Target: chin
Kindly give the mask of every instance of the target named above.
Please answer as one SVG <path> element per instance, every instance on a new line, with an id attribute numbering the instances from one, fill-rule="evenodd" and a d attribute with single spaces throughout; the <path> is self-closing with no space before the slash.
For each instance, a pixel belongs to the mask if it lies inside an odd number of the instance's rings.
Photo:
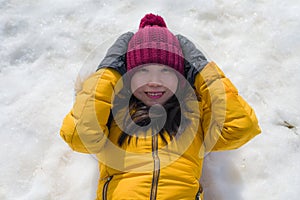
<path id="1" fill-rule="evenodd" d="M 148 102 L 144 103 L 148 106 L 159 105 L 164 105 L 165 101 L 161 102 L 157 101 L 158 102 Z"/>

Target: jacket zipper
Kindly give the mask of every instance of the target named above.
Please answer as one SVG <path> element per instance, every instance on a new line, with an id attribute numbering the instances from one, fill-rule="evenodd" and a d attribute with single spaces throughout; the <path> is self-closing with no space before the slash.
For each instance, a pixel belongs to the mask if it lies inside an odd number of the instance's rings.
<path id="1" fill-rule="evenodd" d="M 151 190 L 150 196 L 150 200 L 155 200 L 156 198 L 157 193 L 158 181 L 160 173 L 160 162 L 158 154 L 158 134 L 154 134 L 156 135 L 152 136 L 152 155 L 154 163 L 154 167 L 153 174 Z"/>
<path id="2" fill-rule="evenodd" d="M 102 195 L 102 199 L 105 200 L 107 199 L 107 195 L 108 185 L 112 178 L 112 176 L 109 176 L 106 181 L 103 187 Z"/>

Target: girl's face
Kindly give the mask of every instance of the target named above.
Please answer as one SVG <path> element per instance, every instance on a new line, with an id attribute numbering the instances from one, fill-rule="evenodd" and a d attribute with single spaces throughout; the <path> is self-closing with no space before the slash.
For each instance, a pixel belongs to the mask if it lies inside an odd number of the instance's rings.
<path id="1" fill-rule="evenodd" d="M 150 106 L 157 104 L 163 105 L 167 100 L 171 98 L 176 91 L 178 86 L 178 79 L 175 70 L 170 67 L 164 65 L 156 64 L 147 64 L 137 68 L 131 80 L 131 89 L 134 96 L 138 99 L 142 101 L 145 105 Z"/>

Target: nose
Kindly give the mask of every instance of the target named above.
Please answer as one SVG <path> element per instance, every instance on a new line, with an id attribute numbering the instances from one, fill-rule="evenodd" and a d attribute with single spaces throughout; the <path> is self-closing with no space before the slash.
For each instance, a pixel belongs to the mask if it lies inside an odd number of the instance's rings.
<path id="1" fill-rule="evenodd" d="M 147 85 L 151 87 L 158 87 L 162 86 L 162 84 L 158 82 L 148 82 Z"/>
<path id="2" fill-rule="evenodd" d="M 150 74 L 152 75 L 149 74 L 148 78 L 147 85 L 153 87 L 158 87 L 163 85 L 162 82 L 162 81 L 159 74 L 155 73 L 156 74 Z"/>

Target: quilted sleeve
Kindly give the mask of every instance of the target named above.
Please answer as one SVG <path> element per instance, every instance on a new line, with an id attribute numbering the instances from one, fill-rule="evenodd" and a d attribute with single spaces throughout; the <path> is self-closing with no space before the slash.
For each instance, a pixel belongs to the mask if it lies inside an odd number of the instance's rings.
<path id="1" fill-rule="evenodd" d="M 204 142 L 206 151 L 215 151 L 235 149 L 241 146 L 247 142 L 252 138 L 261 132 L 254 110 L 247 103 L 238 93 L 237 89 L 214 62 L 210 62 L 196 77 L 194 85 L 198 96 L 200 96 L 202 108 L 202 116 L 201 120 Z"/>
<path id="2" fill-rule="evenodd" d="M 109 118 L 114 90 L 115 85 L 121 76 L 118 72 L 110 68 L 104 68 L 99 70 L 84 82 L 82 91 L 77 94 L 75 102 L 71 111 L 67 115 L 64 120 L 60 131 L 60 135 L 71 148 L 75 151 L 86 153 L 98 153 L 105 143 L 109 133 L 107 125 Z"/>

